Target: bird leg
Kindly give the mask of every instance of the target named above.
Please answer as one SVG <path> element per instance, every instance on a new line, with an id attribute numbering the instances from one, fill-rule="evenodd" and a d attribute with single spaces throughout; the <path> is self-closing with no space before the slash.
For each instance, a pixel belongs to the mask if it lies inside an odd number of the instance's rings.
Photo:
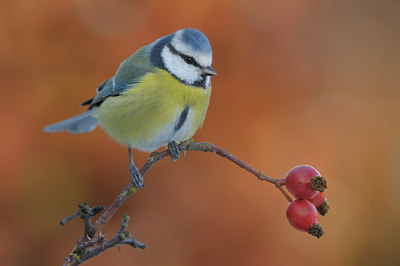
<path id="1" fill-rule="evenodd" d="M 179 159 L 180 155 L 180 150 L 177 142 L 176 141 L 172 141 L 168 143 L 168 151 L 169 149 L 171 159 L 175 162 L 175 161 Z"/>
<path id="2" fill-rule="evenodd" d="M 129 169 L 132 181 L 135 186 L 136 187 L 140 189 L 144 187 L 142 174 L 140 172 L 134 164 L 133 162 L 131 148 L 128 148 L 130 164 L 129 165 Z"/>

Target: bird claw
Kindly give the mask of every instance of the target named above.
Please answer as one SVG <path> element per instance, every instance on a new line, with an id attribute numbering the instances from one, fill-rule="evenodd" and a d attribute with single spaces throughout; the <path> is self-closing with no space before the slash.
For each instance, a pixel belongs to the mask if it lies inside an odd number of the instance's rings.
<path id="1" fill-rule="evenodd" d="M 135 186 L 136 187 L 140 189 L 144 187 L 143 181 L 143 177 L 139 170 L 136 167 L 133 163 L 131 163 L 129 168 L 132 181 Z"/>
<path id="2" fill-rule="evenodd" d="M 171 158 L 174 162 L 180 158 L 180 150 L 177 142 L 176 141 L 172 141 L 168 143 L 168 149 L 170 153 L 170 156 Z"/>

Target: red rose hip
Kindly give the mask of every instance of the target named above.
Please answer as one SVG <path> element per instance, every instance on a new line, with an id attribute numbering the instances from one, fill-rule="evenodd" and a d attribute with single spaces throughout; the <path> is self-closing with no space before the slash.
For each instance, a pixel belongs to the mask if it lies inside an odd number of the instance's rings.
<path id="1" fill-rule="evenodd" d="M 321 237 L 324 233 L 321 226 L 318 223 L 318 214 L 316 209 L 314 205 L 310 201 L 306 200 L 298 199 L 293 200 L 295 201 L 290 202 L 287 208 L 286 212 L 287 218 L 289 222 L 294 228 L 298 230 L 307 232 L 312 235 L 317 237 L 317 238 Z"/>
<path id="2" fill-rule="evenodd" d="M 300 199 L 309 199 L 315 195 L 318 191 L 323 192 L 327 187 L 325 178 L 321 177 L 320 173 L 316 169 L 311 166 L 307 165 L 300 165 L 302 166 L 297 166 L 293 168 L 287 173 L 285 181 L 285 185 L 290 192 L 296 197 Z"/>
<path id="3" fill-rule="evenodd" d="M 322 192 L 317 192 L 317 194 L 316 194 L 310 199 L 309 200 L 317 209 L 318 213 L 323 216 L 328 212 L 330 206 L 326 198 Z"/>

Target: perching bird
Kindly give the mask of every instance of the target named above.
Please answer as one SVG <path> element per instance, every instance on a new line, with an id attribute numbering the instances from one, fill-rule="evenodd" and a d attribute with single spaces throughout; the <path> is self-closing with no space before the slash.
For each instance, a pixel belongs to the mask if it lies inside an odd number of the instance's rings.
<path id="1" fill-rule="evenodd" d="M 94 130 L 98 124 L 114 139 L 128 147 L 130 166 L 130 174 L 135 187 L 143 188 L 143 177 L 134 164 L 132 158 L 131 148 L 149 152 L 167 144 L 171 153 L 171 157 L 175 162 L 179 157 L 178 142 L 191 138 L 203 123 L 209 103 L 211 91 L 210 77 L 217 74 L 211 67 L 212 61 L 212 50 L 208 39 L 202 32 L 196 29 L 186 28 L 165 36 L 146 46 L 142 47 L 121 63 L 114 76 L 100 84 L 95 97 L 82 103 L 82 105 L 89 105 L 89 110 L 76 116 L 48 126 L 43 129 L 47 132 L 58 132 L 66 130 L 71 133 L 84 133 Z"/>

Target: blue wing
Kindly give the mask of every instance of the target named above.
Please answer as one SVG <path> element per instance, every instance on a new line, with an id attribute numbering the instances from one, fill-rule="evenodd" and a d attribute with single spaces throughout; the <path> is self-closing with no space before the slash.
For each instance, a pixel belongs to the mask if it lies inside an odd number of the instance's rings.
<path id="1" fill-rule="evenodd" d="M 109 97 L 113 97 L 118 96 L 124 91 L 130 89 L 134 89 L 135 85 L 140 81 L 142 77 L 151 72 L 155 71 L 156 67 L 149 62 L 149 51 L 151 48 L 150 44 L 138 50 L 128 58 L 122 62 L 117 71 L 115 76 L 105 81 L 98 86 L 97 90 L 97 94 L 95 97 L 84 102 L 80 105 L 90 105 L 89 109 L 90 108 L 101 105 L 101 103 Z"/>

